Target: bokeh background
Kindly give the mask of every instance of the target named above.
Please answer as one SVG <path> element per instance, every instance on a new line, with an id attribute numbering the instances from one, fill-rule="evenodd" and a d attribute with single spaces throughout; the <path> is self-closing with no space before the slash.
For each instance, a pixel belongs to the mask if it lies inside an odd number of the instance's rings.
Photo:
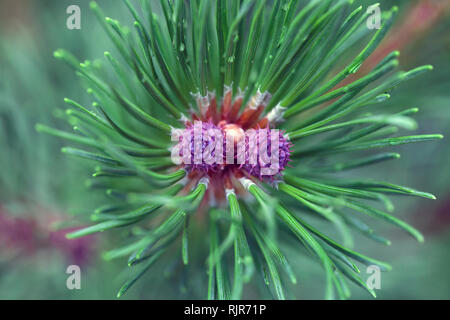
<path id="1" fill-rule="evenodd" d="M 104 262 L 100 254 L 116 242 L 114 233 L 101 234 L 75 240 L 67 240 L 64 234 L 77 228 L 100 202 L 100 194 L 89 185 L 89 163 L 62 155 L 60 151 L 65 141 L 35 132 L 35 123 L 66 129 L 60 119 L 64 114 L 64 96 L 89 105 L 89 97 L 72 71 L 52 56 L 57 48 L 67 49 L 81 60 L 102 59 L 104 51 L 115 51 L 89 8 L 89 0 L 0 0 L 0 299 L 112 299 L 129 274 L 124 261 Z M 395 25 L 382 44 L 355 76 L 359 77 L 376 64 L 382 55 L 393 50 L 401 50 L 401 68 L 406 69 L 432 63 L 434 71 L 398 87 L 382 108 L 391 111 L 414 107 L 421 108 L 416 118 L 420 126 L 417 133 L 443 133 L 446 139 L 439 142 L 403 146 L 397 149 L 402 155 L 402 159 L 349 173 L 376 178 L 381 176 L 396 184 L 406 185 L 435 194 L 439 200 L 395 198 L 396 214 L 421 230 L 427 239 L 421 245 L 396 229 L 382 224 L 374 226 L 394 243 L 389 247 L 371 243 L 355 236 L 355 246 L 359 251 L 392 263 L 393 271 L 382 274 L 381 289 L 376 291 L 379 299 L 450 299 L 450 140 L 450 14 L 450 0 L 422 0 L 380 1 L 380 7 L 385 10 L 395 5 L 400 6 L 400 14 Z M 205 274 L 200 264 L 198 276 L 181 283 L 170 281 L 170 265 L 152 269 L 127 295 L 124 299 L 192 298 L 184 288 L 195 286 Z M 322 270 L 308 258 L 292 252 L 286 252 L 293 267 L 299 271 L 299 285 L 290 287 L 291 294 L 300 299 L 322 299 L 324 282 Z M 98 0 L 106 14 L 131 26 L 131 17 L 120 0 Z M 66 267 L 75 264 L 82 269 L 81 290 L 68 290 L 66 286 Z M 81 30 L 68 30 L 66 26 L 66 8 L 73 3 L 81 7 Z M 352 285 L 352 299 L 369 299 L 367 293 Z M 376 1 L 356 1 L 354 5 L 366 8 Z M 198 286 L 198 298 L 206 296 Z"/>

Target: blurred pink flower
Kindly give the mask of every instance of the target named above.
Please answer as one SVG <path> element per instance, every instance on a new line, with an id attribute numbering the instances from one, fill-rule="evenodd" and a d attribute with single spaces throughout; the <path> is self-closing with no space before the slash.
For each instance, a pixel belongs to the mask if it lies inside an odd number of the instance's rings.
<path id="1" fill-rule="evenodd" d="M 29 258 L 40 251 L 47 250 L 58 250 L 66 259 L 68 263 L 79 265 L 79 266 L 88 264 L 94 255 L 96 241 L 95 236 L 89 236 L 78 239 L 69 240 L 64 236 L 68 233 L 76 230 L 79 228 L 67 228 L 55 231 L 51 227 L 53 223 L 62 221 L 59 215 L 55 215 L 48 212 L 39 219 L 32 217 L 15 217 L 11 215 L 0 205 L 0 249 L 2 253 L 14 257 L 22 257 Z"/>

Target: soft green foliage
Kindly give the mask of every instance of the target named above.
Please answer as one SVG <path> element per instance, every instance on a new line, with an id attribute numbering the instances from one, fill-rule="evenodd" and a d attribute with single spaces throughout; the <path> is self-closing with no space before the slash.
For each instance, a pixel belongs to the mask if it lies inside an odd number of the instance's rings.
<path id="1" fill-rule="evenodd" d="M 401 157 L 398 153 L 364 153 L 376 148 L 441 139 L 442 135 L 418 135 L 391 137 L 398 129 L 414 130 L 417 124 L 409 117 L 418 109 L 410 109 L 394 114 L 376 112 L 378 104 L 390 98 L 389 92 L 401 83 L 431 70 L 431 65 L 407 71 L 397 71 L 399 52 L 392 52 L 369 74 L 343 87 L 335 87 L 343 80 L 356 72 L 385 36 L 397 12 L 395 7 L 384 14 L 382 29 L 371 32 L 364 26 L 368 15 L 362 7 L 353 9 L 352 1 L 251 0 L 229 1 L 194 0 L 190 1 L 140 1 L 139 8 L 124 0 L 134 20 L 134 32 L 113 19 L 105 17 L 95 2 L 90 5 L 119 54 L 105 53 L 106 61 L 80 62 L 65 50 L 57 50 L 54 55 L 74 68 L 95 101 L 90 109 L 68 98 L 67 120 L 76 133 L 69 133 L 38 125 L 37 130 L 61 137 L 89 149 L 66 147 L 62 152 L 91 160 L 96 164 L 91 186 L 105 191 L 109 197 L 107 206 L 97 209 L 92 218 L 97 224 L 69 235 L 77 237 L 96 232 L 131 226 L 125 245 L 107 252 L 104 257 L 110 259 L 129 256 L 128 265 L 136 270 L 136 276 L 124 285 L 118 295 L 122 295 L 157 261 L 178 261 L 183 266 L 191 263 L 194 250 L 196 259 L 205 259 L 205 297 L 212 299 L 243 298 L 245 284 L 258 282 L 259 274 L 276 299 L 285 299 L 285 280 L 295 284 L 300 271 L 292 270 L 284 253 L 289 245 L 301 248 L 324 269 L 326 279 L 325 298 L 348 298 L 350 294 L 346 281 L 350 280 L 375 295 L 358 276 L 359 270 L 354 261 L 367 265 L 377 265 L 384 271 L 391 269 L 390 265 L 352 250 L 352 229 L 386 246 L 391 243 L 365 224 L 365 216 L 383 220 L 402 229 L 422 243 L 423 237 L 419 231 L 391 214 L 393 207 L 388 195 L 406 195 L 434 199 L 433 195 L 391 183 L 346 177 L 336 173 Z M 292 166 L 276 187 L 261 183 L 248 185 L 249 198 L 239 198 L 233 193 L 229 194 L 226 208 L 210 208 L 206 213 L 198 209 L 209 183 L 201 182 L 185 195 L 179 193 L 186 182 L 184 170 L 174 170 L 169 154 L 171 127 L 182 127 L 182 116 L 189 117 L 190 109 L 195 103 L 192 93 L 206 94 L 214 90 L 219 101 L 226 85 L 245 92 L 246 101 L 258 90 L 270 92 L 273 97 L 266 112 L 279 105 L 285 122 L 279 125 L 295 144 Z M 330 222 L 336 228 L 344 244 L 323 233 L 307 221 L 313 217 Z M 360 52 L 349 52 L 352 45 L 359 42 L 366 43 Z M 339 73 L 329 74 L 338 62 L 346 64 Z M 193 228 L 202 235 L 191 242 L 189 230 Z M 351 153 L 339 163 L 335 157 Z"/>

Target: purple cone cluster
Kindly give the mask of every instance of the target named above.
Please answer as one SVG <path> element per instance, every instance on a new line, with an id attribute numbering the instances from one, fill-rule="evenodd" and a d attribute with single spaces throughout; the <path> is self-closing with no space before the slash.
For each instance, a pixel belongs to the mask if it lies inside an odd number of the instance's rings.
<path id="1" fill-rule="evenodd" d="M 201 129 L 202 139 L 195 141 L 194 136 L 194 125 L 190 124 L 186 127 L 184 134 L 179 137 L 179 156 L 183 159 L 183 139 L 188 139 L 190 154 L 190 161 L 184 162 L 184 166 L 189 172 L 196 171 L 207 173 L 214 173 L 231 168 L 238 168 L 246 171 L 247 173 L 260 179 L 267 178 L 272 178 L 280 174 L 285 168 L 290 160 L 292 143 L 289 142 L 284 135 L 285 131 L 277 131 L 278 135 L 278 165 L 274 166 L 270 163 L 262 163 L 260 157 L 261 149 L 254 148 L 255 142 L 259 146 L 259 138 L 258 133 L 252 141 L 249 136 L 245 134 L 245 160 L 243 164 L 238 164 L 237 145 L 234 146 L 234 163 L 228 163 L 226 154 L 227 146 L 226 139 L 228 131 L 210 122 L 202 122 Z M 210 154 L 212 158 L 216 159 L 216 143 L 220 143 L 219 139 L 222 139 L 222 163 L 207 163 L 202 156 L 201 161 L 194 161 L 196 148 L 203 155 L 205 150 Z M 269 158 L 272 156 L 271 151 L 271 129 L 257 129 L 265 131 L 267 138 L 266 153 Z M 272 169 L 271 174 L 264 174 L 261 168 L 268 168 L 272 166 L 277 168 L 275 173 Z M 213 130 L 220 130 L 221 135 L 217 136 L 212 134 Z M 250 161 L 251 152 L 257 152 L 252 157 L 257 161 Z M 194 144 L 201 142 L 201 148 Z"/>

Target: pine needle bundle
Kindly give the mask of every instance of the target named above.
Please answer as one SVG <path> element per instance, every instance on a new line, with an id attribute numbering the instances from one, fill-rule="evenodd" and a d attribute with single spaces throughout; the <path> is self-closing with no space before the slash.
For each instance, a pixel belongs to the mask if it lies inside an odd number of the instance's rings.
<path id="1" fill-rule="evenodd" d="M 163 1 L 140 1 L 138 6 L 124 0 L 134 22 L 132 29 L 105 15 L 94 1 L 91 8 L 113 43 L 115 52 L 105 52 L 105 61 L 80 61 L 63 49 L 55 51 L 55 57 L 69 64 L 81 78 L 93 100 L 92 106 L 83 106 L 72 98 L 66 98 L 68 123 L 75 129 L 71 134 L 38 124 L 37 130 L 58 136 L 76 144 L 62 148 L 64 153 L 93 161 L 95 170 L 89 187 L 106 193 L 108 201 L 92 215 L 93 225 L 68 235 L 73 238 L 108 230 L 127 230 L 123 245 L 104 253 L 106 259 L 128 258 L 128 264 L 136 273 L 118 292 L 120 297 L 156 263 L 176 264 L 175 276 L 180 278 L 193 259 L 204 261 L 205 299 L 243 299 L 246 285 L 257 283 L 267 287 L 275 299 L 286 299 L 285 282 L 297 283 L 298 271 L 291 268 L 285 252 L 288 247 L 308 256 L 325 272 L 325 298 L 349 298 L 348 282 L 354 282 L 375 297 L 375 292 L 360 278 L 357 264 L 378 266 L 382 271 L 390 271 L 390 264 L 352 250 L 352 230 L 382 244 L 389 245 L 390 241 L 374 231 L 365 221 L 366 217 L 383 220 L 405 231 L 420 242 L 424 239 L 419 231 L 391 214 L 394 208 L 389 196 L 412 196 L 434 199 L 432 194 L 384 181 L 346 176 L 348 170 L 400 158 L 398 153 L 377 151 L 382 148 L 441 139 L 439 134 L 415 135 L 396 135 L 398 130 L 414 130 L 417 124 L 411 117 L 419 110 L 412 108 L 394 113 L 377 112 L 377 106 L 390 98 L 390 92 L 399 85 L 432 69 L 428 65 L 405 71 L 397 71 L 399 52 L 391 52 L 368 74 L 344 86 L 338 85 L 355 73 L 383 40 L 398 11 L 396 7 L 383 13 L 380 30 L 368 30 L 365 23 L 371 14 L 360 7 L 354 8 L 353 1 L 240 0 L 236 1 L 183 0 Z M 249 164 L 249 154 L 243 153 L 244 163 L 212 165 L 201 160 L 197 165 L 174 163 L 174 132 L 195 130 L 195 123 L 200 123 L 200 131 L 214 130 L 238 140 L 243 139 L 245 130 L 279 130 L 277 141 L 279 154 L 277 173 L 269 177 L 263 173 L 264 163 Z M 314 225 L 312 218 L 328 222 L 338 232 L 339 240 Z M 199 150 L 204 152 L 211 144 L 200 141 Z M 362 43 L 362 49 L 354 52 L 355 44 Z M 336 65 L 344 65 L 338 72 L 334 72 Z M 194 141 L 191 155 L 196 157 Z M 223 155 L 216 146 L 216 154 Z"/>

